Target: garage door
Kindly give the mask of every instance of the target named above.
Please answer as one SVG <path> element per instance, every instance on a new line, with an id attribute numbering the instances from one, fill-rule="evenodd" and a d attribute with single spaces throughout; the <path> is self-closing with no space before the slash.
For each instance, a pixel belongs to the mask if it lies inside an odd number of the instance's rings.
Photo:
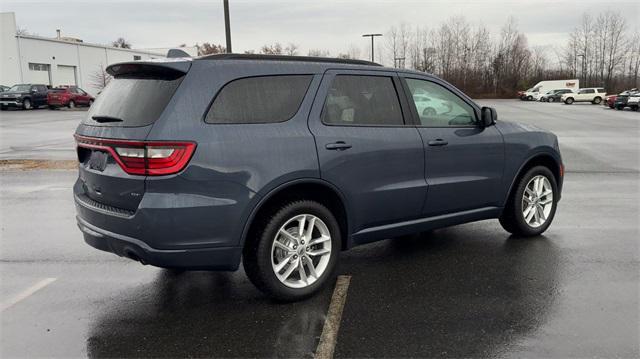
<path id="1" fill-rule="evenodd" d="M 76 80 L 76 66 L 71 66 L 57 65 L 57 72 L 55 78 L 56 86 L 73 86 L 77 85 Z"/>
<path id="2" fill-rule="evenodd" d="M 27 83 L 40 84 L 50 85 L 50 64 L 29 63 L 29 70 L 27 74 Z"/>

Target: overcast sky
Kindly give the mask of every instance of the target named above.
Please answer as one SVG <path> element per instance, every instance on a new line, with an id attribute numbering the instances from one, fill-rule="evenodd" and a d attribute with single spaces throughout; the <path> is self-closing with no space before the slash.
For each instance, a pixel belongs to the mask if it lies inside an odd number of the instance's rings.
<path id="1" fill-rule="evenodd" d="M 364 33 L 377 32 L 384 33 L 391 26 L 404 22 L 412 26 L 436 27 L 450 17 L 462 15 L 474 24 L 483 23 L 495 36 L 510 15 L 515 17 L 521 31 L 527 35 L 530 44 L 555 46 L 565 44 L 568 33 L 577 25 L 584 11 L 596 14 L 604 9 L 619 11 L 624 15 L 631 31 L 640 29 L 640 0 L 598 1 L 585 0 L 455 1 L 323 1 L 319 0 L 275 1 L 246 1 L 230 0 L 232 36 L 234 53 L 260 48 L 263 44 L 277 42 L 299 44 L 304 55 L 310 49 L 327 49 L 333 53 L 344 52 L 352 45 L 362 49 L 363 57 L 369 42 L 360 36 Z M 18 26 L 38 35 L 54 37 L 56 29 L 61 29 L 64 36 L 77 37 L 92 43 L 107 43 L 119 37 L 124 37 L 137 48 L 170 47 L 185 43 L 190 44 L 208 42 L 225 44 L 222 0 L 202 1 L 183 0 L 179 1 L 68 0 L 62 1 L 0 0 L 0 10 L 16 12 Z"/>

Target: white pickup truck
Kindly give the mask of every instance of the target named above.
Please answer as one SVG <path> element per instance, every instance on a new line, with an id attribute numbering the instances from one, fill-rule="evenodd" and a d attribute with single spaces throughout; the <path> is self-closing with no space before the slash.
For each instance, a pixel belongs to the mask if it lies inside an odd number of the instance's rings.
<path id="1" fill-rule="evenodd" d="M 568 93 L 561 96 L 561 101 L 569 105 L 575 102 L 590 102 L 593 104 L 600 104 L 605 96 L 606 96 L 606 92 L 604 88 L 582 88 L 577 91 L 577 93 Z"/>

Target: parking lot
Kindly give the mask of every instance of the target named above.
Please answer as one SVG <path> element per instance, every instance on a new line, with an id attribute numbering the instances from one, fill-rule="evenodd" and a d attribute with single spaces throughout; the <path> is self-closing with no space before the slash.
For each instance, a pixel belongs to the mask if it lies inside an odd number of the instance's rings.
<path id="1" fill-rule="evenodd" d="M 518 100 L 481 100 L 480 104 L 497 108 L 499 121 L 517 121 L 551 130 L 558 135 L 566 168 L 563 196 L 554 223 L 544 236 L 531 239 L 511 238 L 494 220 L 471 223 L 407 238 L 390 239 L 342 252 L 337 274 L 351 277 L 335 346 L 336 357 L 638 357 L 640 255 L 640 112 L 610 110 L 600 105 L 523 102 Z M 76 225 L 71 190 L 77 172 L 57 169 L 23 171 L 0 167 L 0 219 L 1 329 L 0 357 L 56 357 L 311 357 L 316 352 L 332 298 L 333 286 L 307 301 L 290 304 L 273 303 L 251 285 L 244 273 L 178 272 L 149 267 L 86 246 Z M 0 160 L 27 159 L 74 160 L 73 130 L 86 111 L 5 111 L 0 114 Z"/>

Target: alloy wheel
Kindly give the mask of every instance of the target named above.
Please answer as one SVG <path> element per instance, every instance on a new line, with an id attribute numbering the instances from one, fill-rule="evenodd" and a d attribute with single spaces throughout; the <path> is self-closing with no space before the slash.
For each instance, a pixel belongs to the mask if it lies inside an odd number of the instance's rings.
<path id="1" fill-rule="evenodd" d="M 535 228 L 542 226 L 548 219 L 553 207 L 553 190 L 550 182 L 545 176 L 537 175 L 530 180 L 527 184 L 524 191 L 522 201 L 522 214 L 525 221 L 530 227 Z"/>
<path id="2" fill-rule="evenodd" d="M 272 268 L 278 280 L 288 287 L 293 288 L 304 288 L 316 282 L 326 270 L 331 257 L 332 244 L 330 231 L 324 222 L 316 216 L 308 214 L 293 216 L 280 227 L 273 240 L 271 251 L 271 260 Z"/>

